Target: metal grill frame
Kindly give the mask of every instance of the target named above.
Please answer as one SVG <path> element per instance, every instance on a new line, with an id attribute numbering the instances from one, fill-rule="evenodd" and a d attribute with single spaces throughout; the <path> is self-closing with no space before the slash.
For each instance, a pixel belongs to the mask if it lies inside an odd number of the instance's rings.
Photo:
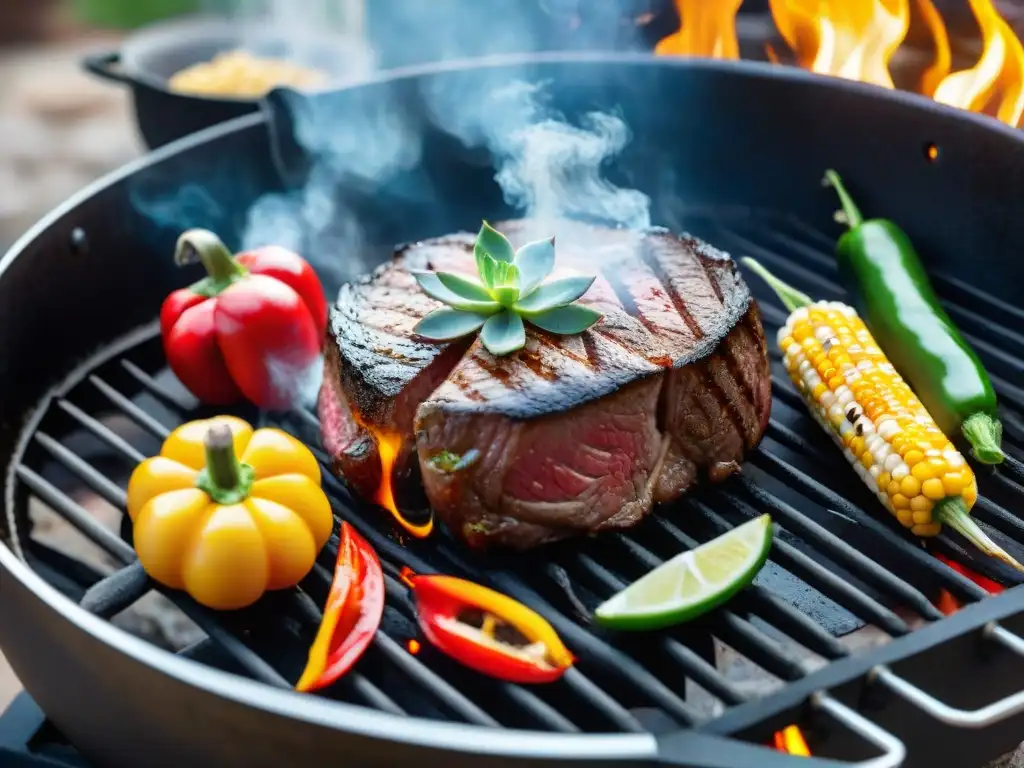
<path id="1" fill-rule="evenodd" d="M 687 730 L 658 737 L 637 733 L 623 736 L 555 736 L 488 730 L 486 752 L 497 760 L 495 764 L 547 763 L 564 757 L 566 764 L 591 764 L 598 759 L 629 764 L 788 765 L 790 760 L 763 749 L 716 738 L 723 735 L 763 740 L 773 729 L 810 716 L 836 720 L 845 727 L 830 730 L 828 742 L 839 744 L 846 738 L 843 754 L 857 754 L 864 751 L 864 739 L 885 750 L 885 757 L 868 765 L 899 765 L 902 746 L 856 712 L 867 705 L 872 717 L 895 718 L 901 708 L 920 718 L 922 711 L 963 729 L 974 729 L 991 724 L 984 738 L 1008 748 L 1016 743 L 1011 728 L 1021 728 L 1016 697 L 975 715 L 952 712 L 907 686 L 905 679 L 921 680 L 919 670 L 939 667 L 952 673 L 933 689 L 941 698 L 968 679 L 990 687 L 1005 673 L 1005 667 L 987 662 L 977 646 L 1001 647 L 1018 654 L 1021 642 L 1005 632 L 1021 632 L 1020 590 L 979 602 L 956 615 L 909 633 L 904 622 L 865 592 L 828 578 L 814 562 L 781 540 L 773 547 L 772 559 L 785 560 L 791 568 L 801 568 L 826 584 L 829 591 L 856 602 L 858 611 L 900 636 L 884 647 L 828 664 L 823 670 L 806 676 L 759 629 L 730 608 L 720 613 L 718 631 L 763 667 L 789 682 L 779 693 L 747 703 L 701 657 L 679 642 L 674 647 L 674 663 L 696 681 L 735 706 L 721 717 Z M 177 660 L 76 609 L 0 547 L 3 583 L 0 593 L 6 605 L 22 608 L 24 615 L 52 611 L 38 625 L 74 632 L 67 643 L 81 663 L 96 664 L 99 669 L 124 663 L 111 661 L 111 654 L 135 660 L 140 680 L 169 695 L 168 700 L 185 701 L 169 690 L 182 685 L 198 687 L 224 698 L 227 722 L 247 729 L 259 726 L 253 712 L 275 712 L 294 721 L 295 733 L 287 747 L 336 726 L 353 734 L 360 751 L 369 747 L 356 733 L 388 752 L 388 760 L 429 759 L 431 754 L 479 759 L 483 748 L 477 732 L 431 722 L 427 728 L 341 704 L 330 704 L 285 692 L 275 694 L 236 677 L 196 666 L 187 657 L 201 655 L 203 647 L 187 649 L 186 660 Z M 176 154 L 206 143 L 208 149 L 229 147 L 240 137 L 257 151 L 264 149 L 261 120 L 247 119 L 199 135 L 128 169 L 117 177 L 84 193 L 44 222 L 12 251 L 33 250 L 42 258 L 37 240 L 63 236 L 72 249 L 81 248 L 82 238 L 74 233 L 91 208 L 95 213 L 117 183 L 141 171 L 156 168 Z M 61 444 L 36 429 L 40 411 L 22 432 L 24 439 L 14 450 L 12 470 L 19 480 L 117 558 L 131 558 L 130 546 L 99 527 L 68 499 L 20 461 L 29 438 L 72 471 L 81 471 L 81 479 L 117 505 L 118 490 L 62 452 Z M 769 506 L 783 525 L 798 531 L 848 566 L 862 571 L 869 560 L 784 500 L 768 494 L 754 482 L 740 480 L 741 488 L 725 491 L 726 497 L 749 505 Z M 755 613 L 765 613 L 773 624 L 828 659 L 843 655 L 829 635 L 778 600 L 756 589 L 744 597 Z M 204 626 L 214 642 L 228 648 L 230 654 L 256 679 L 281 688 L 281 675 L 224 630 L 220 622 L 186 600 L 175 599 Z M 498 572 L 490 575 L 491 584 L 538 607 L 556 625 L 570 645 L 583 653 L 609 654 L 586 636 L 566 613 Z M 970 603 L 984 596 L 978 587 L 907 543 L 881 521 L 870 527 L 890 545 L 904 550 L 905 557 L 916 558 L 940 584 Z M 780 457 L 768 462 L 770 472 L 799 485 L 804 494 L 855 515 L 858 519 L 875 519 Z M 632 682 L 683 726 L 698 720 L 681 699 L 649 675 L 638 675 Z M 875 587 L 895 592 L 904 605 L 916 606 L 923 616 L 938 618 L 922 592 L 875 565 L 868 568 Z M 426 676 L 430 683 L 466 721 L 488 726 L 488 714 L 448 684 Z M 510 685 L 508 695 L 533 711 L 556 731 L 568 731 L 559 712 L 543 707 L 534 693 Z M 369 527 L 361 529 L 393 569 L 396 560 L 422 572 L 429 572 L 404 549 L 396 556 L 393 544 Z M 349 679 L 360 698 L 386 713 L 397 707 L 384 692 L 358 675 Z M 773 423 L 768 438 L 801 450 L 808 447 L 801 436 L 785 423 Z M 1015 530 L 1021 525 L 1013 515 L 996 506 L 980 509 L 980 518 L 997 526 Z M 136 568 L 126 568 L 115 577 L 125 596 L 147 587 Z M 45 636 L 19 637 L 16 632 L 3 639 L 17 651 L 12 656 L 21 662 L 32 652 L 32 640 L 45 641 Z M 109 400 L 131 414 L 131 401 L 100 378 L 88 382 Z M 581 558 L 579 566 L 607 589 L 617 588 L 616 576 Z M 101 342 L 117 334 L 109 333 L 109 325 L 124 328 L 124 318 L 113 317 L 81 332 Z M 605 695 L 603 702 L 624 731 L 637 731 L 631 714 Z M 454 569 L 471 571 L 458 551 L 442 543 L 442 558 Z M 379 651 L 393 660 L 408 657 L 392 640 L 378 640 Z M 767 81 L 765 68 L 747 64 L 727 70 Z M 575 670 L 568 684 L 594 693 L 594 684 Z M 930 736 L 928 750 L 941 755 L 950 734 Z M 664 533 L 691 547 L 694 540 L 667 522 Z M 30 690 L 45 687 L 38 669 L 25 677 Z M 131 722 L 130 702 L 110 702 Z M 54 393 L 58 405 L 72 418 L 77 418 L 61 401 L 65 388 Z M 83 722 L 68 723 L 70 736 L 84 733 Z M 13 509 L 15 483 L 8 482 L 7 510 Z M 3 263 L 8 275 L 16 267 L 25 267 L 11 257 Z M 996 382 L 1015 402 L 1018 395 L 1005 381 Z M 807 75 L 787 74 L 782 79 L 811 83 Z M 631 555 L 642 563 L 651 553 L 634 548 Z M 52 691 L 39 699 L 60 710 Z M 126 369 L 143 387 L 145 371 Z M 113 608 L 97 600 L 92 605 L 102 615 Z M 410 675 L 422 677 L 426 674 L 405 660 Z M 972 730 L 942 729 L 966 739 Z M 893 695 L 877 700 L 877 689 L 889 688 Z M 134 417 L 145 428 L 149 417 L 144 412 Z M 687 70 L 713 70 L 709 65 L 686 66 Z M 862 93 L 857 88 L 835 88 L 836 92 Z M 729 244 L 710 236 L 711 241 L 735 252 Z M 570 62 L 575 57 L 538 57 Z M 119 354 L 109 347 L 100 357 Z M 336 495 L 340 486 L 327 482 Z M 1016 484 L 1020 477 L 999 481 Z M 58 615 L 68 626 L 54 623 Z M 624 660 L 613 651 L 613 662 Z M 971 122 L 967 115 L 954 120 Z M 155 288 L 147 298 L 160 295 Z"/>

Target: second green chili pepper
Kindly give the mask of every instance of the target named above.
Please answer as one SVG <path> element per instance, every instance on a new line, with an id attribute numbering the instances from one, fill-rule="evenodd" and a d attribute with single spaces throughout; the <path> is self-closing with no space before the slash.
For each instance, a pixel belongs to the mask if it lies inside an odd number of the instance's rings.
<path id="1" fill-rule="evenodd" d="M 824 182 L 834 188 L 842 204 L 842 218 L 849 228 L 838 241 L 836 250 L 839 269 L 854 302 L 874 337 L 941 429 L 949 436 L 960 430 L 972 447 L 975 458 L 986 464 L 1000 464 L 1005 457 L 1001 447 L 1002 426 L 998 420 L 995 390 L 980 360 L 943 309 L 909 237 L 891 221 L 880 219 L 865 220 L 835 171 L 828 170 Z"/>

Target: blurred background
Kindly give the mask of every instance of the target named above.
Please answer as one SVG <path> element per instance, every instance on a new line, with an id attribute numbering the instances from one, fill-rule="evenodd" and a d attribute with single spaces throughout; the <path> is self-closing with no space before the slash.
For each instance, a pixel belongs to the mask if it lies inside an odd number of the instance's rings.
<path id="1" fill-rule="evenodd" d="M 768 0 L 0 0 L 0 189 L 0 250 L 4 249 L 47 210 L 85 184 L 145 151 L 135 126 L 129 89 L 86 74 L 79 67 L 83 54 L 115 50 L 140 27 L 195 13 L 226 15 L 235 20 L 264 21 L 279 30 L 291 26 L 326 31 L 364 42 L 376 57 L 376 66 L 387 68 L 440 59 L 510 50 L 576 48 L 652 49 L 659 40 L 679 29 L 679 14 L 687 9 L 740 8 L 737 26 L 740 56 L 764 58 L 767 40 L 775 33 Z M 962 26 L 972 41 L 978 35 L 969 0 L 930 0 L 946 19 L 951 35 Z M 1024 0 L 994 0 L 994 6 L 1013 27 L 1024 28 Z M 892 0 L 841 0 L 842 5 L 893 5 Z M 916 15 L 925 0 L 909 0 Z M 968 67 L 979 51 L 968 50 Z M 793 5 L 807 0 L 774 0 Z M 929 38 L 922 43 L 931 57 Z"/>

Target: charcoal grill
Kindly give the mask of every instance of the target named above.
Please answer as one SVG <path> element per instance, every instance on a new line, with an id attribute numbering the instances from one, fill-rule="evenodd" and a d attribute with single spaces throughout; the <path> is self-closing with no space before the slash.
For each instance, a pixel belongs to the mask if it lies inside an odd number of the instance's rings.
<path id="1" fill-rule="evenodd" d="M 552 54 L 437 65 L 389 74 L 361 86 L 306 98 L 287 92 L 273 93 L 262 114 L 238 119 L 163 148 L 80 193 L 27 233 L 0 264 L 0 458 L 5 467 L 0 580 L 0 645 L 28 690 L 68 739 L 99 766 L 398 764 L 442 760 L 450 766 L 669 765 L 733 768 L 803 765 L 975 766 L 1010 750 L 1024 737 L 1024 592 L 1016 588 L 994 597 L 934 556 L 935 550 L 1011 587 L 1020 577 L 967 551 L 953 534 L 922 547 L 894 526 L 808 417 L 773 356 L 773 416 L 765 441 L 736 478 L 688 496 L 635 529 L 519 556 L 471 554 L 443 535 L 424 542 L 403 540 L 384 512 L 352 497 L 341 482 L 324 472 L 334 508 L 375 546 L 385 566 L 388 602 L 382 630 L 359 667 L 323 696 L 291 693 L 320 616 L 338 543 L 334 540 L 300 590 L 274 595 L 242 613 L 217 615 L 174 593 L 166 595 L 206 637 L 174 654 L 109 623 L 154 587 L 135 564 L 126 523 L 102 524 L 86 507 L 123 511 L 127 474 L 177 423 L 211 413 L 197 406 L 165 370 L 153 318 L 165 293 L 196 278 L 170 263 L 174 240 L 184 226 L 212 227 L 238 247 L 253 202 L 315 178 L 325 146 L 296 141 L 296 121 L 315 115 L 348 135 L 353 158 L 367 135 L 381 139 L 381 104 L 395 104 L 405 140 L 422 148 L 421 159 L 373 180 L 335 163 L 328 197 L 363 224 L 363 253 L 381 259 L 394 243 L 476 226 L 480 219 L 512 215 L 494 181 L 489 153 L 438 128 L 430 100 L 443 90 L 471 99 L 509 80 L 549 81 L 555 104 L 571 118 L 590 109 L 617 110 L 636 134 L 608 176 L 652 194 L 654 222 L 701 236 L 736 255 L 750 254 L 816 297 L 841 298 L 831 256 L 833 199 L 816 185 L 824 167 L 838 166 L 869 213 L 883 213 L 904 225 L 928 261 L 945 304 L 994 373 L 1011 459 L 999 471 L 983 472 L 976 518 L 1013 555 L 1024 558 L 1024 387 L 1024 312 L 1015 301 L 1024 272 L 1017 250 L 1024 239 L 1024 137 L 996 122 L 902 94 L 758 64 L 663 60 L 627 55 Z M 548 617 L 580 660 L 560 683 L 539 688 L 497 683 L 459 668 L 424 645 L 416 654 L 410 599 L 400 580 L 400 568 L 464 575 L 509 593 Z M 625 637 L 591 628 L 585 611 L 652 565 L 765 511 L 781 526 L 767 568 L 753 588 L 702 621 L 664 633 Z M 332 291 L 363 267 L 322 230 L 303 246 Z M 45 540 L 45 506 L 98 548 L 109 565 L 72 558 Z M 804 763 L 763 747 L 777 728 L 801 725 L 817 757 Z M 302 407 L 278 418 L 240 409 L 249 420 L 281 424 L 319 451 L 315 415 Z M 755 695 L 717 662 L 712 639 L 772 684 Z M 750 280 L 772 338 L 784 315 L 759 281 Z M 856 650 L 839 635 L 868 624 L 889 642 Z M 966 605 L 948 618 L 933 605 L 941 589 Z"/>

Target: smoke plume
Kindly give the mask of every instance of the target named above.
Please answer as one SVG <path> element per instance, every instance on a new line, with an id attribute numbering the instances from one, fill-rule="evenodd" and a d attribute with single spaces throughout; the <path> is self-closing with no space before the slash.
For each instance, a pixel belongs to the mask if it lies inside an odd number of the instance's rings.
<path id="1" fill-rule="evenodd" d="M 485 148 L 492 158 L 495 179 L 507 203 L 522 215 L 539 219 L 574 218 L 633 228 L 650 226 L 650 199 L 641 191 L 617 187 L 604 175 L 605 168 L 628 144 L 631 134 L 622 115 L 595 112 L 570 120 L 550 104 L 555 84 L 533 82 L 527 77 L 509 77 L 508 71 L 480 70 L 479 77 L 425 78 L 421 95 L 434 123 L 468 147 Z M 383 91 L 370 88 L 365 98 L 346 99 L 341 107 L 330 99 L 299 101 L 293 114 L 294 138 L 313 161 L 304 188 L 263 195 L 248 211 L 241 244 L 246 249 L 274 243 L 300 252 L 313 263 L 325 285 L 335 287 L 374 266 L 363 261 L 367 243 L 358 215 L 344 204 L 338 189 L 346 187 L 372 192 L 421 161 L 420 129 L 410 124 L 405 105 L 388 100 Z M 532 0 L 479 0 L 475 2 L 425 2 L 421 0 L 363 0 L 406 49 L 439 62 L 481 53 L 466 42 L 485 38 L 486 52 L 536 50 L 544 47 Z M 332 27 L 350 35 L 363 33 L 358 1 L 340 3 L 343 18 L 329 18 L 328 3 L 263 0 L 258 3 L 208 0 L 211 10 L 223 13 L 227 6 L 250 27 L 257 23 L 289 36 L 290 56 L 308 62 L 315 43 Z M 150 190 L 135 195 L 136 206 L 166 226 L 203 226 L 207 198 L 198 179 L 195 187 L 172 194 Z M 310 382 L 302 399 L 315 392 L 317 382 Z M 480 222 L 465 221 L 465 227 L 475 229 Z M 340 73 L 341 81 L 361 73 Z M 554 0 L 536 0 L 542 7 Z M 611 29 L 610 17 L 601 34 Z"/>

